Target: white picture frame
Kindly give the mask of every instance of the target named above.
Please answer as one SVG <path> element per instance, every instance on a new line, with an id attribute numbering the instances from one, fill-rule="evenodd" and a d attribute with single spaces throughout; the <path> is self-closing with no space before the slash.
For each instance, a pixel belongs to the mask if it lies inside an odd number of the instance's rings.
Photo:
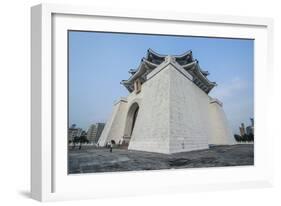
<path id="1" fill-rule="evenodd" d="M 165 13 L 146 11 L 118 10 L 107 8 L 98 8 L 50 4 L 41 4 L 31 8 L 31 62 L 32 80 L 31 91 L 32 97 L 31 101 L 32 107 L 31 122 L 32 126 L 31 133 L 31 195 L 35 200 L 44 201 L 106 197 L 142 194 L 149 194 L 179 192 L 219 190 L 252 187 L 265 187 L 272 186 L 273 178 L 273 142 L 274 138 L 270 132 L 267 112 L 271 105 L 270 91 L 272 91 L 273 63 L 273 20 L 268 18 L 242 17 L 180 13 Z M 166 34 L 165 26 L 175 27 L 169 34 L 178 34 L 236 38 L 255 38 L 255 71 L 254 75 L 255 81 L 255 165 L 247 167 L 212 168 L 157 171 L 78 175 L 67 175 L 66 154 L 66 141 L 64 141 L 66 129 L 59 126 L 65 123 L 66 115 L 61 109 L 65 107 L 67 96 L 66 60 L 67 56 L 66 49 L 67 36 L 65 32 L 69 29 L 110 31 Z M 63 137 L 58 141 L 58 135 Z M 117 20 L 119 25 L 114 24 Z M 155 24 L 159 25 L 155 29 Z"/>

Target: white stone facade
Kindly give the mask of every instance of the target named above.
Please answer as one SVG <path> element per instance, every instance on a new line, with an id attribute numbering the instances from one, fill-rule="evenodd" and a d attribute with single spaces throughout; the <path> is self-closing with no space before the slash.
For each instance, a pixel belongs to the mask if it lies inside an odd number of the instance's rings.
<path id="1" fill-rule="evenodd" d="M 104 146 L 113 139 L 116 144 L 128 141 L 128 149 L 169 154 L 173 153 L 204 149 L 208 149 L 210 144 L 233 144 L 234 140 L 221 104 L 219 101 L 212 98 L 206 93 L 194 84 L 192 76 L 185 70 L 172 58 L 165 58 L 167 59 L 147 75 L 147 80 L 142 84 L 140 93 L 133 92 L 129 94 L 127 98 L 123 98 L 114 105 L 112 114 L 105 127 L 98 143 L 100 146 Z M 130 133 L 133 112 L 132 108 L 139 106 L 132 133 Z"/>

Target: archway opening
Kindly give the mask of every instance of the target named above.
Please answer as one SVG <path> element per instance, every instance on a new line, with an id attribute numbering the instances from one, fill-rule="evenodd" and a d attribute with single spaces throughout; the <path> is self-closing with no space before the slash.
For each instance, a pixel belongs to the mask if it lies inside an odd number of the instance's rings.
<path id="1" fill-rule="evenodd" d="M 128 146 L 132 136 L 135 126 L 135 125 L 137 118 L 139 109 L 139 105 L 137 103 L 133 103 L 128 111 L 127 115 L 126 124 L 125 130 L 123 138 L 123 144 L 127 146 Z"/>
<path id="2" fill-rule="evenodd" d="M 139 109 L 139 107 L 137 107 L 137 108 L 134 112 L 132 125 L 131 130 L 130 136 L 132 136 L 133 128 L 134 130 L 135 123 Z"/>

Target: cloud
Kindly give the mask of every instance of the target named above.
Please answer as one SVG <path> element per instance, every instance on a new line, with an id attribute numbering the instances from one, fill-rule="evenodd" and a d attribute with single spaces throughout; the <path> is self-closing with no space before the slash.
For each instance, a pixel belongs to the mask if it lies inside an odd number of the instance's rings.
<path id="1" fill-rule="evenodd" d="M 216 97 L 219 99 L 224 99 L 230 97 L 236 96 L 239 92 L 241 92 L 247 88 L 247 82 L 244 80 L 238 77 L 236 77 L 232 79 L 227 83 L 222 83 L 216 88 L 214 90 L 212 94 L 212 96 Z"/>

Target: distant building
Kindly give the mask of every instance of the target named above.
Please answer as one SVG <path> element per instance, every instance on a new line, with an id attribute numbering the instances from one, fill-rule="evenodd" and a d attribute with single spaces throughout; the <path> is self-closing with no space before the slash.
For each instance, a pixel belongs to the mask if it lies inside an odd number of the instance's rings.
<path id="1" fill-rule="evenodd" d="M 98 141 L 100 137 L 105 126 L 105 123 L 97 123 L 97 125 L 96 123 L 97 127 L 96 140 L 97 138 L 96 143 Z"/>
<path id="2" fill-rule="evenodd" d="M 95 123 L 97 124 L 92 124 L 89 128 L 87 132 L 87 138 L 90 142 L 97 143 L 100 137 L 105 125 L 105 123 Z"/>
<path id="3" fill-rule="evenodd" d="M 246 128 L 247 134 L 254 134 L 254 120 L 255 119 L 251 118 L 250 117 L 251 125 Z"/>
<path id="4" fill-rule="evenodd" d="M 252 118 L 250 118 L 251 124 L 252 125 L 250 125 L 245 128 L 244 122 L 243 124 L 242 122 L 241 127 L 239 127 L 241 137 L 242 136 L 246 134 L 248 135 L 250 134 L 254 134 L 254 119 Z"/>
<path id="5" fill-rule="evenodd" d="M 244 122 L 243 124 L 242 122 L 241 127 L 239 127 L 241 137 L 242 136 L 246 134 Z"/>
<path id="6" fill-rule="evenodd" d="M 248 126 L 247 128 L 246 126 L 246 132 L 249 136 L 249 134 L 254 134 L 254 131 L 252 126 Z"/>
<path id="7" fill-rule="evenodd" d="M 92 124 L 89 128 L 87 132 L 87 138 L 90 142 L 94 142 L 95 138 L 96 138 L 97 128 L 96 124 Z"/>
<path id="8" fill-rule="evenodd" d="M 69 141 L 73 141 L 75 137 L 80 137 L 82 134 L 83 130 L 80 128 L 76 128 L 76 126 L 74 123 L 68 130 L 68 139 Z"/>

